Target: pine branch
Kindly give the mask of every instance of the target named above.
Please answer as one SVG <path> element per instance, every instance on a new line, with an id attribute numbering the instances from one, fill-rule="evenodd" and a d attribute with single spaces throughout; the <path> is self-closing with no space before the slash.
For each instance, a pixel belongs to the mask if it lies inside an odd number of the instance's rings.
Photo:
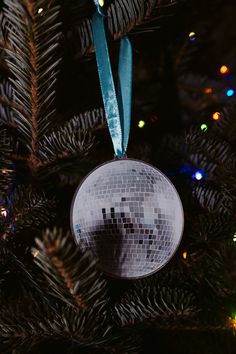
<path id="1" fill-rule="evenodd" d="M 13 169 L 13 165 L 11 159 L 11 145 L 9 137 L 8 137 L 5 129 L 0 129 L 0 195 L 6 195 L 10 188 L 12 183 L 14 173 Z"/>
<path id="2" fill-rule="evenodd" d="M 53 174 L 59 176 L 62 183 L 67 184 L 71 184 L 78 183 L 79 178 L 85 174 L 91 167 L 91 163 L 87 158 L 88 153 L 94 145 L 94 136 L 91 134 L 105 128 L 106 121 L 104 109 L 100 108 L 85 112 L 71 119 L 62 126 L 48 134 L 39 142 L 39 154 L 40 162 L 37 167 L 40 167 L 39 175 L 43 178 L 47 178 Z"/>
<path id="3" fill-rule="evenodd" d="M 234 292 L 235 295 L 235 282 L 229 277 L 235 268 L 235 246 L 232 241 L 226 243 L 222 241 L 223 242 L 217 244 L 213 247 L 205 247 L 204 251 L 200 249 L 192 251 L 189 260 L 189 267 L 191 267 L 191 271 L 192 277 L 191 282 L 191 286 L 199 302 L 202 309 L 207 308 L 208 313 L 210 313 L 209 317 L 204 319 L 205 322 L 212 323 L 217 319 L 216 323 L 219 323 L 225 315 L 223 306 Z"/>
<path id="4" fill-rule="evenodd" d="M 180 137 L 167 136 L 164 143 L 164 147 L 169 149 L 194 167 L 202 170 L 206 175 L 206 179 L 209 181 L 221 180 L 227 176 L 227 179 L 229 183 L 235 184 L 236 160 L 236 155 L 234 145 L 223 139 L 223 136 L 216 135 L 213 129 L 208 132 L 204 132 L 195 126 L 190 128 L 186 133 L 184 138 Z"/>
<path id="5" fill-rule="evenodd" d="M 226 217 L 225 215 L 221 215 L 221 213 L 217 214 L 202 213 L 194 217 L 191 221 L 191 231 L 189 232 L 189 236 L 194 239 L 195 245 L 205 243 L 205 242 L 209 243 L 211 242 L 215 244 L 217 242 L 224 242 L 228 239 L 232 240 L 235 227 L 235 220 L 230 217 Z"/>
<path id="6" fill-rule="evenodd" d="M 85 310 L 93 309 L 97 314 L 103 313 L 108 300 L 106 283 L 99 272 L 96 268 L 96 262 L 92 259 L 90 254 L 86 253 L 83 256 L 80 249 L 75 244 L 71 235 L 68 232 L 65 236 L 62 231 L 63 230 L 58 231 L 55 229 L 51 233 L 48 229 L 43 235 L 43 240 L 35 239 L 38 247 L 37 257 L 35 259 L 36 264 L 41 268 L 46 279 L 49 285 L 49 291 L 52 295 L 57 297 L 65 303 L 80 309 Z"/>
<path id="7" fill-rule="evenodd" d="M 204 76 L 191 73 L 186 74 L 178 75 L 178 92 L 181 104 L 185 111 L 190 112 L 192 115 L 213 107 L 225 104 L 224 93 L 225 87 L 221 81 L 216 81 L 210 80 Z M 214 91 L 206 93 L 206 89 L 214 87 Z"/>
<path id="8" fill-rule="evenodd" d="M 55 160 L 58 164 L 58 161 L 80 156 L 81 157 L 86 156 L 93 145 L 94 138 L 92 136 L 90 132 L 79 129 L 75 127 L 74 121 L 71 121 L 70 124 L 67 124 L 59 130 L 53 132 L 46 136 L 40 141 L 39 146 L 39 156 L 41 160 L 40 166 L 46 166 L 53 163 Z"/>
<path id="9" fill-rule="evenodd" d="M 54 213 L 55 205 L 55 200 L 53 199 L 49 200 L 43 192 L 39 193 L 34 192 L 31 187 L 19 186 L 14 190 L 11 196 L 11 200 L 13 211 L 13 218 L 14 230 L 16 233 L 27 229 L 36 230 L 40 227 L 47 226 L 55 217 L 55 211 Z"/>
<path id="10" fill-rule="evenodd" d="M 82 314 L 75 311 L 71 308 L 64 308 L 60 316 L 56 313 L 39 312 L 32 308 L 32 313 L 27 316 L 21 314 L 15 313 L 15 317 L 7 308 L 3 308 L 1 315 L 0 326 L 0 341 L 1 349 L 6 351 L 0 353 L 8 353 L 8 350 L 18 349 L 17 353 L 25 353 L 31 350 L 36 350 L 49 340 L 53 343 L 53 348 L 64 348 L 63 353 L 77 353 L 85 348 L 85 353 L 100 353 L 129 354 L 136 354 L 141 352 L 141 339 L 136 335 L 129 335 L 122 333 L 116 335 L 111 334 L 110 327 L 105 324 L 103 320 L 98 321 L 97 317 L 86 314 Z"/>
<path id="11" fill-rule="evenodd" d="M 175 325 L 185 319 L 186 323 L 191 322 L 198 312 L 198 310 L 195 304 L 195 300 L 193 295 L 177 288 L 170 288 L 167 286 L 160 287 L 156 284 L 151 286 L 148 283 L 144 288 L 141 283 L 138 287 L 127 294 L 121 301 L 121 302 L 115 305 L 113 314 L 116 322 L 122 327 L 140 324 L 143 323 L 148 324 L 155 322 L 169 326 Z"/>
<path id="12" fill-rule="evenodd" d="M 27 0 L 20 2 L 13 0 L 7 0 L 3 9 L 5 19 L 3 32 L 6 33 L 6 42 L 5 46 L 6 60 L 9 69 L 12 76 L 10 80 L 13 87 L 14 104 L 13 111 L 14 123 L 25 142 L 30 154 L 30 160 L 33 167 L 37 163 L 38 141 L 45 133 L 53 122 L 53 118 L 55 114 L 55 86 L 57 79 L 60 60 L 57 53 L 60 37 L 60 24 L 58 20 L 59 7 L 44 0 L 37 1 L 37 4 Z M 43 9 L 43 13 L 38 13 L 39 8 Z M 17 109 L 18 105 L 22 109 Z"/>
<path id="13" fill-rule="evenodd" d="M 234 104 L 229 105 L 225 108 L 223 110 L 221 114 L 220 120 L 214 125 L 213 129 L 213 133 L 219 134 L 221 137 L 230 143 L 235 143 L 236 131 L 236 122 L 235 118 L 236 114 L 236 103 L 232 103 Z"/>
<path id="14" fill-rule="evenodd" d="M 9 248 L 5 241 L 0 240 L 0 283 L 1 283 L 0 298 L 1 308 L 5 308 L 9 309 L 11 306 L 12 316 L 14 318 L 15 309 L 22 305 L 27 300 L 28 305 L 32 305 L 33 303 L 48 304 L 48 300 L 46 295 L 42 291 L 37 283 L 34 279 L 32 275 L 27 268 L 27 266 L 22 263 Z M 6 304 L 7 300 L 9 303 L 7 307 Z M 51 305 L 51 310 L 53 307 Z M 1 311 L 1 316 L 3 313 Z"/>
<path id="15" fill-rule="evenodd" d="M 87 130 L 91 129 L 92 130 L 97 130 L 103 128 L 104 128 L 107 123 L 104 109 L 102 108 L 98 108 L 100 109 L 95 109 L 91 111 L 87 111 L 72 118 L 69 122 L 65 123 L 65 127 L 76 130 L 78 129 Z"/>
<path id="16" fill-rule="evenodd" d="M 41 343 L 51 338 L 56 342 L 57 340 L 61 339 L 61 331 L 60 331 L 63 326 L 62 320 L 56 317 L 49 314 L 45 314 L 46 316 L 42 317 L 43 314 L 38 314 L 36 318 L 30 315 L 31 319 L 27 313 L 25 316 L 21 314 L 15 313 L 14 317 L 9 309 L 3 308 L 1 313 L 0 324 L 0 337 L 1 353 L 7 354 L 16 352 L 19 353 L 25 353 L 30 352 L 38 346 Z"/>
<path id="17" fill-rule="evenodd" d="M 223 216 L 228 217 L 235 217 L 236 199 L 236 186 L 227 184 L 225 183 L 219 186 L 212 183 L 211 184 L 204 181 L 194 186 L 193 191 L 193 197 L 198 201 L 202 208 L 206 210 L 211 213 L 216 213 Z"/>
<path id="18" fill-rule="evenodd" d="M 204 154 L 206 159 L 212 162 L 215 162 L 219 166 L 224 165 L 228 169 L 233 171 L 236 167 L 236 154 L 228 143 L 221 138 L 219 138 L 215 135 L 208 133 L 203 132 L 196 128 L 191 130 L 187 135 L 186 133 L 185 141 L 189 148 L 190 158 L 191 161 L 191 153 L 197 153 Z"/>
<path id="19" fill-rule="evenodd" d="M 107 13 L 107 23 L 108 29 L 114 39 L 118 39 L 130 32 L 135 30 L 140 33 L 145 33 L 150 27 L 153 31 L 152 22 L 157 20 L 163 16 L 170 13 L 170 9 L 174 8 L 178 1 L 168 0 L 116 0 L 108 4 Z M 91 18 L 86 18 L 83 22 L 76 26 L 72 27 L 72 29 L 68 31 L 68 40 L 72 40 L 79 43 L 79 51 L 77 47 L 77 57 L 81 57 L 92 49 L 93 45 L 93 40 L 91 22 Z M 80 7 L 78 11 L 81 11 Z M 76 11 L 74 15 L 75 17 Z"/>
<path id="20" fill-rule="evenodd" d="M 13 101 L 13 92 L 12 85 L 7 81 L 3 81 L 0 85 L 0 125 L 4 124 L 10 126 L 14 126 L 13 109 L 15 108 L 21 110 L 21 106 L 17 106 Z"/>

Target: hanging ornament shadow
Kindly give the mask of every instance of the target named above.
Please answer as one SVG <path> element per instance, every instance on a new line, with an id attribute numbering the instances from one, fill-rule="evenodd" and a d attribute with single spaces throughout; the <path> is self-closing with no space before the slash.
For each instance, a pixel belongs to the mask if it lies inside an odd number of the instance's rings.
<path id="1" fill-rule="evenodd" d="M 104 27 L 104 16 L 96 0 L 97 10 L 93 17 L 93 35 L 98 71 L 106 116 L 116 158 L 94 169 L 82 182 L 75 193 L 71 208 L 71 226 L 76 242 L 91 250 L 98 259 L 100 268 L 109 276 L 128 279 L 145 277 L 157 271 L 167 264 L 176 251 L 181 240 L 184 224 L 184 216 L 182 204 L 178 194 L 172 183 L 162 172 L 150 165 L 141 161 L 126 158 L 130 127 L 132 74 L 132 50 L 131 45 L 127 37 L 121 39 L 118 74 L 118 88 L 116 92 L 114 85 Z"/>

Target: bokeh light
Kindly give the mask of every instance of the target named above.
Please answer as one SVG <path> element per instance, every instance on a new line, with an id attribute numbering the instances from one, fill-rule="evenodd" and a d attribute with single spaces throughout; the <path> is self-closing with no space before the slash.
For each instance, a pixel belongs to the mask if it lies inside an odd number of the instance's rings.
<path id="1" fill-rule="evenodd" d="M 207 124 L 203 123 L 203 125 L 202 123 L 200 127 L 201 129 L 201 130 L 205 132 L 205 130 L 206 132 L 208 128 Z"/>
<path id="2" fill-rule="evenodd" d="M 224 75 L 229 73 L 229 69 L 226 65 L 222 65 L 220 68 L 220 72 L 223 76 Z"/>
<path id="3" fill-rule="evenodd" d="M 235 91 L 232 89 L 228 89 L 226 93 L 227 96 L 230 97 L 234 95 Z"/>
<path id="4" fill-rule="evenodd" d="M 7 210 L 4 208 L 3 207 L 0 211 L 0 213 L 3 217 L 7 217 Z"/>
<path id="5" fill-rule="evenodd" d="M 192 178 L 197 180 L 200 181 L 203 177 L 203 172 L 202 172 L 198 170 L 198 171 L 195 172 L 192 176 Z"/>
<path id="6" fill-rule="evenodd" d="M 213 89 L 210 87 L 208 87 L 204 89 L 204 93 L 209 94 L 213 93 Z"/>
<path id="7" fill-rule="evenodd" d="M 192 31 L 189 33 L 189 40 L 191 41 L 195 41 L 196 37 L 196 33 Z"/>
<path id="8" fill-rule="evenodd" d="M 212 118 L 215 120 L 219 120 L 221 115 L 220 112 L 215 112 L 212 114 Z"/>
<path id="9" fill-rule="evenodd" d="M 138 122 L 138 127 L 141 128 L 143 128 L 145 125 L 146 124 L 145 121 L 141 120 Z"/>

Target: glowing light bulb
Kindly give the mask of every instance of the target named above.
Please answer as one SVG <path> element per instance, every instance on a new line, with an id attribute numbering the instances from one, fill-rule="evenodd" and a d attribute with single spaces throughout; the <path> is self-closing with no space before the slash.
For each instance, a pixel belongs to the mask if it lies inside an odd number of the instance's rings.
<path id="1" fill-rule="evenodd" d="M 233 237 L 233 241 L 236 242 L 236 232 Z M 236 317 L 236 315 L 234 316 Z M 235 319 L 236 319 L 236 318 L 235 318 Z"/>
<path id="2" fill-rule="evenodd" d="M 7 210 L 4 208 L 2 208 L 0 212 L 0 213 L 3 217 L 7 217 Z"/>
<path id="3" fill-rule="evenodd" d="M 231 316 L 233 317 L 228 317 L 229 326 L 233 329 L 236 330 L 236 316 L 234 315 Z"/>
<path id="4" fill-rule="evenodd" d="M 234 95 L 235 91 L 232 89 L 228 89 L 226 93 L 227 96 L 230 97 Z"/>
<path id="5" fill-rule="evenodd" d="M 220 68 L 220 72 L 223 76 L 224 75 L 229 73 L 229 69 L 226 65 L 222 65 Z"/>
<path id="6" fill-rule="evenodd" d="M 204 93 L 209 94 L 211 94 L 213 91 L 213 89 L 209 87 L 208 87 L 204 89 Z"/>
<path id="7" fill-rule="evenodd" d="M 146 124 L 145 121 L 141 120 L 138 122 L 138 127 L 141 128 L 143 128 L 145 125 Z"/>
<path id="8" fill-rule="evenodd" d="M 205 132 L 205 130 L 206 132 L 208 128 L 207 124 L 203 123 L 203 125 L 202 123 L 200 127 L 201 129 L 201 130 Z"/>
<path id="9" fill-rule="evenodd" d="M 99 4 L 102 8 L 104 5 L 104 0 L 99 0 Z"/>
<path id="10" fill-rule="evenodd" d="M 200 181 L 203 177 L 203 173 L 200 171 L 196 171 L 192 176 L 192 178 L 197 180 Z"/>
<path id="11" fill-rule="evenodd" d="M 220 112 L 215 112 L 212 114 L 212 118 L 215 120 L 219 120 L 220 116 L 221 116 Z"/>
<path id="12" fill-rule="evenodd" d="M 189 33 L 189 40 L 191 41 L 195 41 L 196 37 L 196 33 L 192 31 Z"/>
<path id="13" fill-rule="evenodd" d="M 185 259 L 186 260 L 188 255 L 187 252 L 188 251 L 184 251 L 182 255 L 183 259 Z"/>
<path id="14" fill-rule="evenodd" d="M 38 14 L 42 14 L 43 10 L 43 8 L 39 8 L 38 10 Z"/>
<path id="15" fill-rule="evenodd" d="M 33 253 L 33 257 L 36 258 L 38 256 L 39 252 L 39 250 L 34 250 Z"/>

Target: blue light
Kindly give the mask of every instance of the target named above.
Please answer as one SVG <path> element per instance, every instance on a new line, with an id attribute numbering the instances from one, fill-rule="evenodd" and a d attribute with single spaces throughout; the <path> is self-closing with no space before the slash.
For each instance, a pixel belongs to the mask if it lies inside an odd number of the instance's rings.
<path id="1" fill-rule="evenodd" d="M 232 89 L 228 89 L 226 93 L 227 96 L 230 97 L 234 95 L 235 91 Z"/>
<path id="2" fill-rule="evenodd" d="M 199 181 L 204 177 L 203 172 L 202 172 L 198 170 L 198 171 L 195 172 L 192 176 L 192 178 L 198 180 Z"/>

